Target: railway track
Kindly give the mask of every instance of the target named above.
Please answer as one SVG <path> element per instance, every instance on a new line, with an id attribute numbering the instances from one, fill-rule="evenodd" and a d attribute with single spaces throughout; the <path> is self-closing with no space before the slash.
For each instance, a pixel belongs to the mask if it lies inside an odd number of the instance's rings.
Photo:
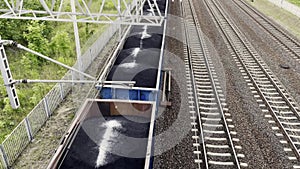
<path id="1" fill-rule="evenodd" d="M 284 150 L 288 153 L 290 160 L 294 160 L 295 164 L 300 158 L 299 149 L 300 151 L 300 125 L 299 108 L 293 98 L 292 98 L 284 87 L 264 62 L 250 43 L 234 23 L 226 16 L 228 16 L 217 1 L 211 0 L 204 0 L 206 6 L 212 15 L 219 28 L 219 29 L 224 37 L 232 56 L 249 86 L 263 112 L 265 113 L 265 117 L 269 119 L 269 123 L 275 125 L 272 128 L 277 134 L 284 146 Z M 298 168 L 298 165 L 294 165 L 294 168 Z"/>
<path id="2" fill-rule="evenodd" d="M 287 33 L 279 26 L 274 23 L 268 18 L 259 12 L 253 7 L 242 0 L 233 0 L 234 3 L 243 11 L 248 15 L 270 35 L 271 35 L 276 42 L 281 46 L 283 47 L 285 51 L 289 53 L 290 56 L 298 62 L 300 62 L 300 44 L 298 40 Z"/>
<path id="3" fill-rule="evenodd" d="M 239 168 L 242 166 L 248 166 L 244 163 L 240 163 L 239 159 L 244 157 L 244 154 L 239 154 L 236 152 L 242 148 L 237 145 L 239 140 L 235 137 L 237 133 L 234 130 L 234 126 L 230 124 L 231 122 L 229 110 L 226 107 L 225 98 L 212 62 L 209 55 L 209 51 L 205 44 L 204 40 L 197 17 L 195 14 L 195 10 L 189 1 L 182 1 L 182 10 L 184 18 L 184 23 L 182 24 L 185 31 L 187 45 L 184 50 L 185 56 L 186 71 L 189 99 L 189 107 L 190 111 L 193 136 L 194 143 L 193 143 L 195 158 L 194 162 L 197 164 L 198 168 Z"/>

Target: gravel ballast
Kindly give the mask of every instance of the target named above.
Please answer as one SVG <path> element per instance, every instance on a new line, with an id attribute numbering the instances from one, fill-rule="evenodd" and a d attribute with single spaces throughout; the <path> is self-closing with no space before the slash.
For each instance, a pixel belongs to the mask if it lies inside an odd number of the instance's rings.
<path id="1" fill-rule="evenodd" d="M 179 1 L 169 2 L 169 13 L 173 18 L 168 20 L 166 42 L 163 68 L 172 68 L 172 87 L 170 100 L 173 106 L 169 107 L 159 106 L 159 113 L 156 118 L 155 131 L 155 138 L 154 151 L 155 155 L 153 163 L 153 168 L 176 169 L 196 168 L 196 164 L 194 163 L 193 144 L 191 128 L 191 121 L 189 112 L 186 85 L 186 80 L 184 64 L 183 44 L 181 39 L 177 39 L 174 37 L 181 37 L 177 34 L 182 34 L 181 26 L 178 21 L 174 23 L 176 16 L 180 16 L 180 5 Z"/>
<path id="2" fill-rule="evenodd" d="M 242 146 L 242 151 L 245 155 L 245 158 L 240 161 L 246 162 L 249 168 L 292 168 L 292 163 L 287 158 L 287 154 L 283 151 L 283 147 L 275 133 L 271 128 L 272 126 L 268 123 L 268 119 L 264 118 L 264 114 L 259 107 L 244 79 L 230 53 L 219 31 L 208 12 L 203 0 L 200 1 L 194 0 L 194 5 L 196 9 L 201 27 L 203 31 L 215 48 L 219 55 L 223 64 L 225 76 L 225 79 L 218 79 L 221 81 L 226 81 L 226 102 L 228 105 L 229 111 L 232 116 L 233 123 L 237 132 L 237 136 L 240 140 L 239 144 Z M 237 23 L 238 25 L 247 22 L 244 20 Z M 231 3 L 225 0 L 219 2 L 226 3 Z"/>

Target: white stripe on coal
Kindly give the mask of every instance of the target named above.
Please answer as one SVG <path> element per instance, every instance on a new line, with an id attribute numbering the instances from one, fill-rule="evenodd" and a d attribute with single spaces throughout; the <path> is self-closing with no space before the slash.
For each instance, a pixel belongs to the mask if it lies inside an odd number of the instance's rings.
<path id="1" fill-rule="evenodd" d="M 111 145 L 113 139 L 114 140 L 116 138 L 117 134 L 117 132 L 113 130 L 115 129 L 122 128 L 121 122 L 120 124 L 117 120 L 112 120 L 105 123 L 101 125 L 106 128 L 106 130 L 103 136 L 103 138 L 99 145 L 99 152 L 96 163 L 96 168 L 107 164 L 106 157 L 108 152 L 112 149 L 113 145 Z"/>

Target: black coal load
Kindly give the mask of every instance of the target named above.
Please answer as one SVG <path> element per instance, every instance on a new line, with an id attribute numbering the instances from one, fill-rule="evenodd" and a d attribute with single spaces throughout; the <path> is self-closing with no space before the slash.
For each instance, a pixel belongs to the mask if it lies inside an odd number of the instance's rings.
<path id="1" fill-rule="evenodd" d="M 147 121 L 147 119 L 143 117 L 132 116 L 128 117 L 124 116 L 106 116 L 104 121 L 98 118 L 89 119 L 83 122 L 83 124 L 78 131 L 73 143 L 60 166 L 59 169 L 130 169 L 142 169 L 144 168 L 147 145 L 147 141 L 149 130 L 149 123 L 141 123 Z M 138 144 L 126 140 L 127 137 L 140 138 Z M 118 126 L 114 126 L 104 125 L 117 122 Z M 102 159 L 99 160 L 100 151 L 102 151 Z M 115 135 L 109 140 L 109 135 Z M 105 148 L 101 149 L 101 146 L 106 146 Z"/>
<path id="2" fill-rule="evenodd" d="M 135 35 L 142 35 L 142 31 L 143 33 L 146 28 L 147 35 L 148 34 L 157 34 L 161 35 L 163 31 L 163 27 L 159 26 L 136 26 L 132 27 L 128 36 L 129 37 Z"/>
<path id="3" fill-rule="evenodd" d="M 129 48 L 131 49 L 126 49 L 121 51 L 118 56 L 118 57 L 115 62 L 115 65 L 120 65 L 126 63 L 138 63 L 146 65 L 150 68 L 157 68 L 159 63 L 160 49 L 156 49 L 150 48 L 146 49 L 134 48 Z M 137 53 L 137 54 L 135 53 L 136 51 Z"/>
<path id="4" fill-rule="evenodd" d="M 131 65 L 124 63 L 126 64 L 117 65 L 113 66 L 113 67 L 107 78 L 108 81 L 134 81 L 136 82 L 134 86 L 136 87 L 155 88 L 156 86 L 156 79 L 158 71 L 157 68 L 152 68 L 147 65 L 139 64 L 135 64 L 131 68 Z"/>
<path id="5" fill-rule="evenodd" d="M 115 62 L 106 80 L 111 81 L 134 81 L 136 82 L 134 86 L 137 87 L 155 88 L 157 79 L 159 62 L 162 44 L 163 32 L 163 26 L 133 26 L 130 31 L 128 36 L 125 40 L 123 48 L 119 53 Z M 164 11 L 166 2 L 165 0 L 158 0 L 157 2 L 159 7 L 161 11 Z M 149 10 L 150 6 L 145 3 L 144 10 L 144 15 L 150 14 Z"/>
<path id="6" fill-rule="evenodd" d="M 157 0 L 156 3 L 157 1 L 158 8 L 159 8 L 161 13 L 164 13 L 165 11 L 166 5 L 166 1 L 164 0 Z M 149 12 L 148 8 L 149 9 L 151 9 L 148 3 L 147 1 L 143 7 L 143 11 L 145 12 Z M 153 1 L 150 1 L 150 2 L 152 5 L 153 7 Z M 153 8 L 155 8 L 154 6 Z"/>
<path id="7" fill-rule="evenodd" d="M 138 47 L 143 48 L 161 48 L 162 40 L 162 35 L 160 34 L 149 34 L 151 37 L 143 39 L 140 38 L 142 38 L 142 34 L 138 34 L 130 36 L 129 36 L 124 44 L 124 45 L 123 49 L 136 48 Z"/>

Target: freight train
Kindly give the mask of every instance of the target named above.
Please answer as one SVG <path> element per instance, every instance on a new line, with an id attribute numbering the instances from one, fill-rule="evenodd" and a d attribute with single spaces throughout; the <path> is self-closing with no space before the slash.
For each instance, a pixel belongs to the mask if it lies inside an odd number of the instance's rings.
<path id="1" fill-rule="evenodd" d="M 162 70 L 166 24 L 166 18 L 161 26 L 130 26 L 124 39 L 120 44 L 117 50 L 102 74 L 99 79 L 107 81 L 134 82 L 133 85 L 108 84 L 97 86 L 99 93 L 96 99 L 87 99 L 77 113 L 69 129 L 63 137 L 59 146 L 48 167 L 48 168 L 89 169 L 99 168 L 104 169 L 133 169 L 152 168 L 153 138 L 154 134 L 155 118 L 159 101 L 159 89 L 161 88 Z M 168 4 L 167 0 L 156 0 L 161 13 L 166 16 L 167 12 Z M 144 14 L 151 14 L 149 5 L 143 7 Z"/>

